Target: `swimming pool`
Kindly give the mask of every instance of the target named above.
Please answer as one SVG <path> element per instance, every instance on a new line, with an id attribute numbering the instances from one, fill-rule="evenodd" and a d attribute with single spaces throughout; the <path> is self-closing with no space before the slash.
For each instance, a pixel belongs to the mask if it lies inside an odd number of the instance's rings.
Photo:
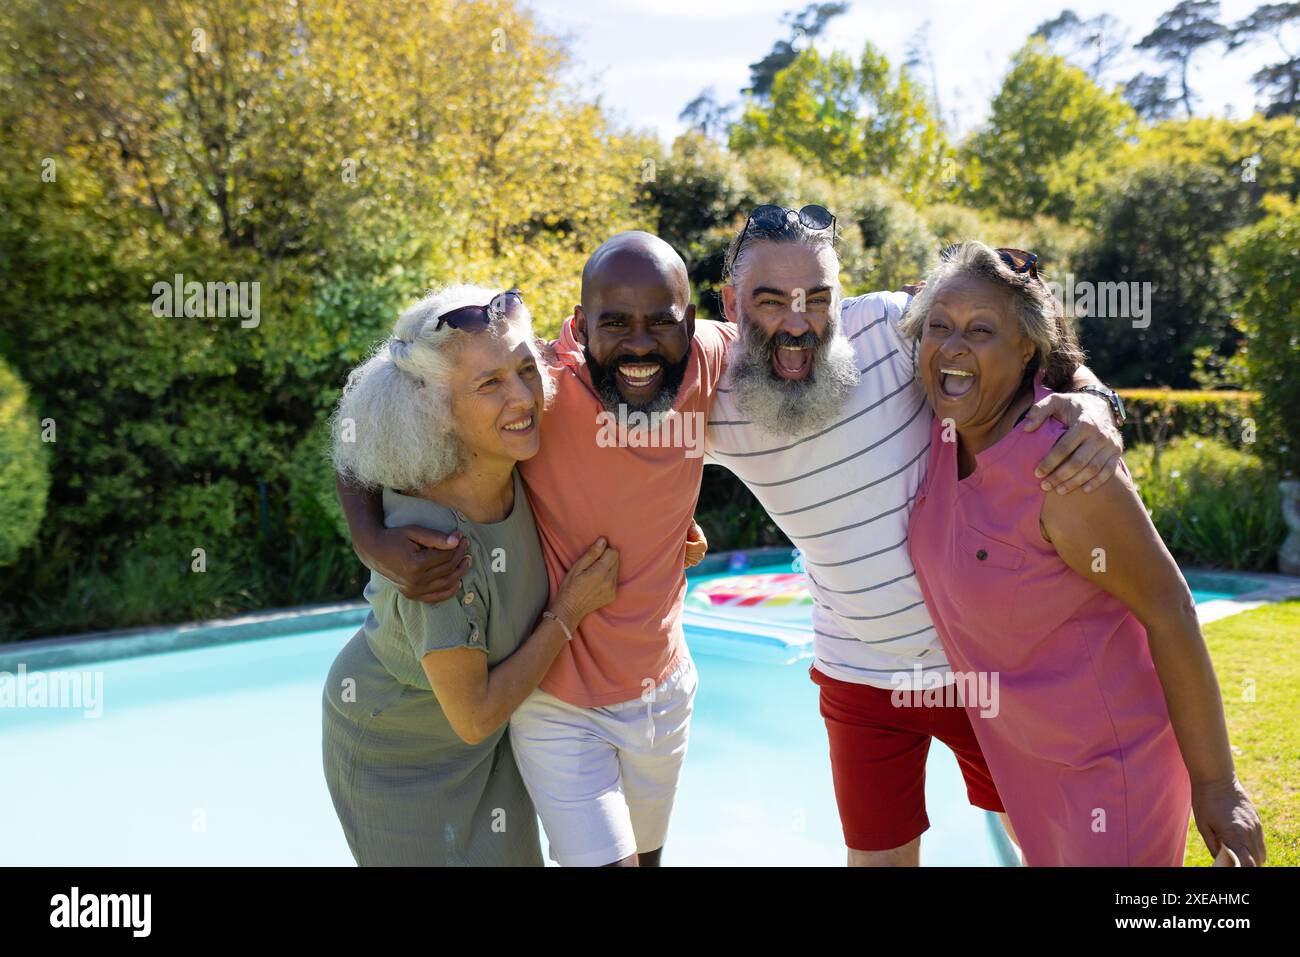
<path id="1" fill-rule="evenodd" d="M 278 620 L 284 635 L 102 661 L 57 665 L 57 672 L 82 677 L 100 709 L 0 706 L 0 765 L 8 772 L 0 796 L 0 819 L 8 823 L 0 849 L 0 865 L 351 865 L 351 860 L 323 782 L 320 752 L 320 696 L 323 680 L 337 651 L 354 633 L 363 612 L 354 608 L 329 627 L 312 627 L 305 615 Z M 748 655 L 735 635 L 720 637 L 688 616 L 687 638 L 701 676 L 691 740 L 665 855 L 666 864 L 840 865 L 845 860 L 816 688 L 807 677 L 811 647 L 793 626 L 775 638 L 787 644 L 777 654 Z M 932 826 L 921 844 L 923 864 L 994 865 L 1006 861 L 1006 843 L 989 815 L 969 806 L 954 758 L 937 742 L 928 762 L 926 792 Z M 0 646 L 0 670 L 16 674 L 25 653 Z M 692 576 L 693 588 L 718 576 Z M 174 643 L 178 629 L 156 638 Z"/>
<path id="2" fill-rule="evenodd" d="M 1213 600 L 1230 599 L 1258 589 L 1261 584 L 1253 579 L 1237 576 L 1217 575 L 1209 572 L 1186 572 L 1185 575 L 1191 587 L 1193 597 L 1198 605 Z"/>

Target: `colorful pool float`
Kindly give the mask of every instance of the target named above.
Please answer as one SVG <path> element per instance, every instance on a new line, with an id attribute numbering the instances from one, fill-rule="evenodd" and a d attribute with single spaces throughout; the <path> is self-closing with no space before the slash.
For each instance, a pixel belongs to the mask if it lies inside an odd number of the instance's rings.
<path id="1" fill-rule="evenodd" d="M 784 572 L 733 575 L 704 582 L 691 589 L 686 598 L 687 607 L 698 610 L 758 620 L 774 620 L 808 619 L 811 614 L 812 600 L 808 590 L 806 576 L 800 573 Z"/>

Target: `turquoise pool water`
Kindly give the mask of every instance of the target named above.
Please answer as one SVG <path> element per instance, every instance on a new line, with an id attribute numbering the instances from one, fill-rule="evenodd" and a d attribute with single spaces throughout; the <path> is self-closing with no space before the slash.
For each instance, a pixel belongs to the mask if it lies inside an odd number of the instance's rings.
<path id="1" fill-rule="evenodd" d="M 1265 583 L 1260 581 L 1241 577 L 1216 575 L 1212 572 L 1184 571 L 1185 575 L 1196 603 L 1201 604 L 1212 600 L 1231 599 L 1264 587 Z"/>
<path id="2" fill-rule="evenodd" d="M 0 847 L 0 865 L 351 865 L 351 860 L 323 783 L 320 765 L 320 692 L 330 662 L 356 629 L 348 627 L 80 666 L 101 686 L 102 714 L 86 718 L 80 710 L 0 707 L 0 766 L 7 771 L 0 793 L 0 819 L 7 823 Z M 664 861 L 669 864 L 840 865 L 844 856 L 816 687 L 808 678 L 809 653 L 795 648 L 782 661 L 750 660 L 688 624 L 687 634 L 701 677 L 690 747 Z M 923 864 L 994 865 L 1000 860 L 987 815 L 968 806 L 953 755 L 936 742 L 929 759 L 926 788 L 932 827 L 923 840 Z"/>
<path id="3" fill-rule="evenodd" d="M 0 766 L 8 771 L 0 796 L 0 819 L 9 822 L 0 849 L 0 865 L 204 865 L 271 864 L 348 865 L 352 863 L 323 783 L 320 765 L 320 692 L 329 663 L 354 631 L 352 627 L 90 665 L 102 676 L 103 708 L 99 718 L 83 718 L 80 712 L 37 708 L 0 709 Z M 667 864 L 841 864 L 843 855 L 815 686 L 807 679 L 807 664 L 760 664 L 701 654 L 696 658 L 701 680 L 690 748 L 666 854 Z M 924 846 L 928 863 L 993 864 L 996 859 L 981 813 L 965 805 L 952 756 L 936 747 L 927 784 L 934 827 Z"/>

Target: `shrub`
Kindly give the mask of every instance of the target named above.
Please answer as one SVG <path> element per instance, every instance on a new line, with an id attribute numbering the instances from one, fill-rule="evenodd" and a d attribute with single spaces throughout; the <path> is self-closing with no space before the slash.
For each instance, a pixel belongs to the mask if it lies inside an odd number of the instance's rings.
<path id="1" fill-rule="evenodd" d="M 327 425 L 323 422 L 307 433 L 294 452 L 287 464 L 289 483 L 289 508 L 299 529 L 325 541 L 332 536 L 350 542 L 350 536 L 343 511 L 336 494 L 334 469 L 330 457 L 330 433 Z"/>
<path id="2" fill-rule="evenodd" d="M 47 461 L 47 449 L 40 439 L 38 422 L 29 405 L 26 387 L 4 361 L 0 359 L 0 566 L 13 563 L 21 550 L 34 541 L 44 515 L 50 480 Z"/>
<path id="3" fill-rule="evenodd" d="M 985 242 L 991 242 L 983 237 L 988 233 L 988 222 L 979 212 L 969 207 L 955 203 L 946 202 L 930 204 L 920 210 L 934 238 L 938 248 L 970 239 L 978 239 Z"/>
<path id="4" fill-rule="evenodd" d="M 713 141 L 695 132 L 687 132 L 673 142 L 670 152 L 656 161 L 655 173 L 646 187 L 646 202 L 653 205 L 656 216 L 656 233 L 687 259 L 715 251 L 697 249 L 701 237 L 720 227 L 729 227 L 737 216 L 747 214 L 744 175 L 735 157 Z"/>
<path id="5" fill-rule="evenodd" d="M 19 621 L 27 637 L 108 629 L 126 625 L 143 626 L 227 616 L 255 604 L 261 568 L 242 568 L 224 561 L 213 562 L 203 573 L 192 571 L 187 554 L 164 554 L 140 547 L 118 556 L 110 563 L 97 564 L 74 555 L 56 568 L 47 566 L 48 586 L 30 594 Z"/>
<path id="6" fill-rule="evenodd" d="M 840 218 L 843 241 L 841 254 L 846 296 L 877 290 L 893 290 L 922 278 L 936 257 L 939 247 L 923 216 L 891 186 L 882 180 L 868 179 L 843 184 L 836 192 L 836 205 L 830 206 Z"/>
<path id="7" fill-rule="evenodd" d="M 1300 206 L 1278 203 L 1270 216 L 1232 236 L 1228 245 L 1228 258 L 1233 261 L 1245 294 L 1238 306 L 1247 340 L 1244 360 L 1250 384 L 1260 392 L 1261 431 L 1266 441 L 1265 450 L 1286 474 L 1300 474 L 1300 435 L 1296 435 L 1300 414 L 1300 315 L 1297 304 L 1300 299 Z"/>
<path id="8" fill-rule="evenodd" d="M 759 176 L 770 161 L 778 164 L 770 177 L 765 176 L 760 191 L 773 189 L 765 195 L 781 198 L 753 200 L 746 185 L 746 173 L 737 157 L 698 133 L 688 132 L 676 138 L 669 153 L 656 161 L 655 175 L 645 188 L 642 204 L 654 217 L 654 231 L 678 251 L 687 264 L 700 317 L 721 317 L 722 309 L 718 291 L 722 279 L 724 252 L 740 222 L 753 206 L 763 202 L 782 202 L 799 191 L 789 187 L 797 165 L 780 150 L 756 150 L 752 159 Z M 771 180 L 782 181 L 778 187 Z"/>
<path id="9" fill-rule="evenodd" d="M 1130 449 L 1125 458 L 1154 523 L 1171 552 L 1181 561 L 1202 566 L 1249 570 L 1274 570 L 1277 552 L 1286 534 L 1275 473 L 1255 455 L 1208 437 L 1181 436 L 1164 447 L 1143 444 Z"/>
<path id="10" fill-rule="evenodd" d="M 935 242 L 935 252 L 951 243 L 975 239 L 993 247 L 1010 247 L 1027 249 L 1039 255 L 1040 270 L 1047 280 L 1056 279 L 1071 269 L 1075 258 L 1088 240 L 1087 230 L 1063 223 L 1047 215 L 1037 215 L 1028 220 L 1002 219 L 954 203 L 934 204 L 922 211 Z"/>
<path id="11" fill-rule="evenodd" d="M 712 552 L 790 544 L 783 532 L 779 529 L 743 482 L 727 469 L 717 466 L 704 468 L 700 494 L 695 513 L 696 520 L 704 530 Z"/>
<path id="12" fill-rule="evenodd" d="M 0 125 L 15 155 L 57 158 L 57 175 L 8 177 L 0 190 L 0 348 L 58 431 L 46 516 L 35 544 L 0 575 L 0 619 L 17 636 L 106 627 L 356 594 L 358 568 L 305 468 L 304 440 L 332 404 L 347 373 L 426 287 L 453 280 L 521 283 L 540 332 L 553 332 L 576 300 L 583 257 L 612 231 L 648 225 L 633 204 L 644 191 L 642 158 L 653 154 L 646 138 L 621 130 L 567 78 L 565 46 L 514 3 L 457 4 L 451 0 L 360 9 L 334 0 L 304 7 L 271 2 L 207 5 L 208 34 L 224 38 L 206 56 L 170 41 L 178 20 L 157 4 L 15 0 L 0 11 Z M 154 287 L 178 274 L 188 281 L 256 284 L 260 320 L 159 314 Z M 25 531 L 0 494 L 0 535 Z M 187 572 L 192 548 L 207 550 L 209 571 L 202 576 Z M 233 69 L 241 75 L 238 98 L 218 78 Z M 509 37 L 508 70 L 493 45 Z"/>

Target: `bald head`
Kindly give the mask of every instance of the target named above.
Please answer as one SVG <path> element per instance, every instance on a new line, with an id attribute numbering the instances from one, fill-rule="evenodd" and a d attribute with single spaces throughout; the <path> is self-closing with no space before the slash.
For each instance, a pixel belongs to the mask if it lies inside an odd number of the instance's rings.
<path id="1" fill-rule="evenodd" d="M 630 231 L 615 235 L 600 246 L 587 261 L 582 274 L 581 303 L 575 309 L 573 322 L 574 334 L 584 345 L 593 383 L 608 409 L 624 402 L 633 408 L 651 411 L 670 407 L 685 373 L 694 331 L 694 309 L 685 262 L 669 244 L 648 232 Z"/>
<path id="2" fill-rule="evenodd" d="M 625 282 L 658 282 L 671 289 L 684 310 L 689 302 L 690 290 L 687 269 L 683 260 L 670 244 L 649 232 L 634 230 L 619 233 L 602 243 L 588 259 L 582 273 L 581 300 L 585 309 L 589 307 L 589 297 L 597 294 L 598 289 Z"/>

